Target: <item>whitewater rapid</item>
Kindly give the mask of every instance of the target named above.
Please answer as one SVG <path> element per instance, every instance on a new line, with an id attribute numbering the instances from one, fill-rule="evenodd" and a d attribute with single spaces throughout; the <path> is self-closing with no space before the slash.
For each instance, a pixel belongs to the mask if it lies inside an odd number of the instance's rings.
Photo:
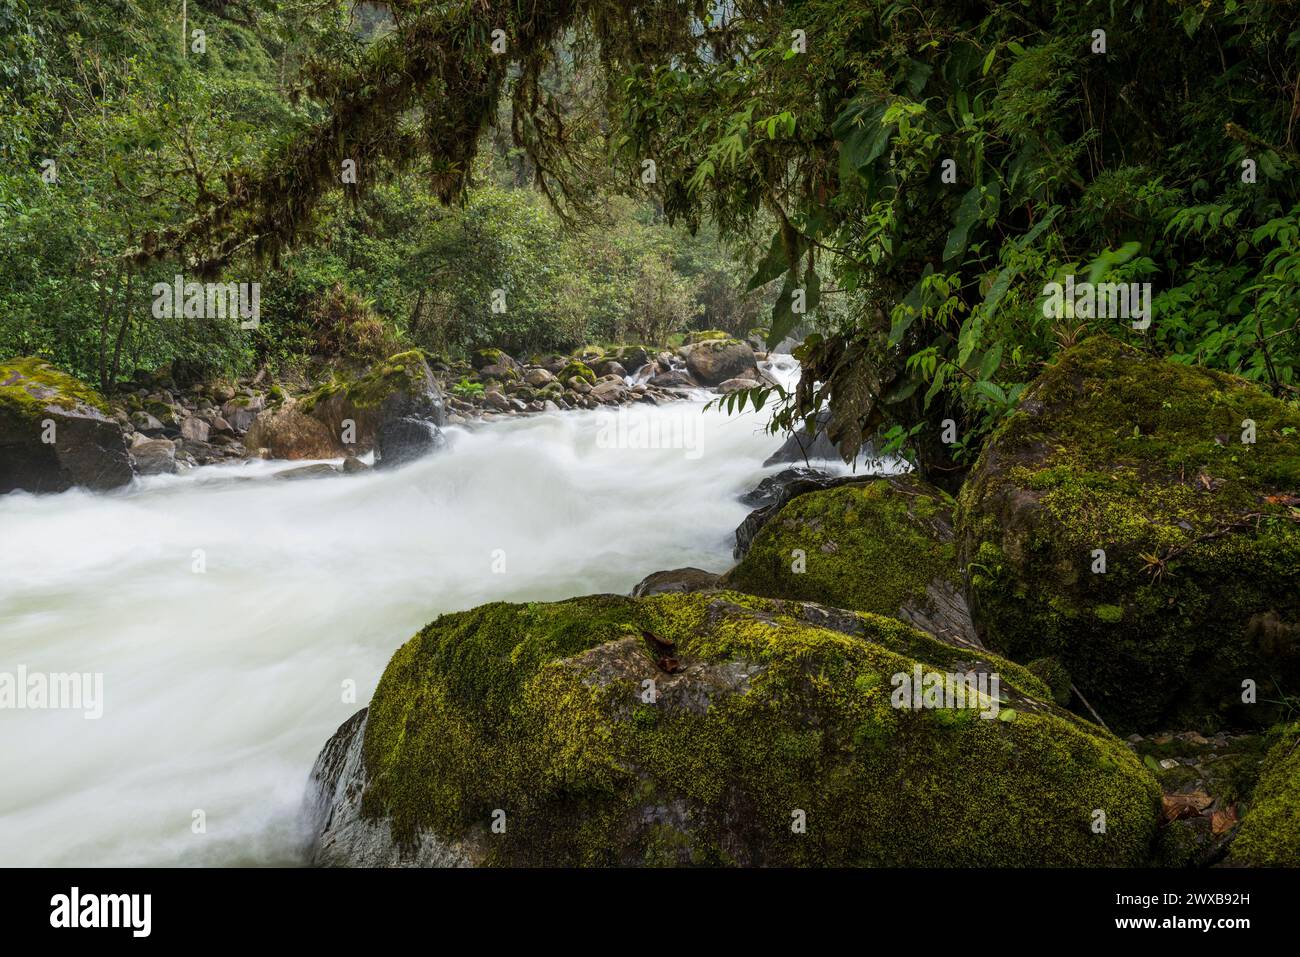
<path id="1" fill-rule="evenodd" d="M 525 417 L 475 429 L 448 429 L 449 448 L 397 471 L 287 481 L 272 477 L 288 464 L 257 462 L 145 479 L 116 494 L 0 495 L 0 671 L 103 673 L 103 715 L 96 720 L 75 711 L 0 709 L 0 865 L 291 865 L 301 863 L 300 807 L 311 762 L 335 728 L 368 701 L 392 652 L 437 615 L 494 600 L 550 600 L 597 592 L 626 593 L 649 572 L 689 565 L 720 572 L 730 566 L 734 530 L 749 511 L 736 497 L 779 468 L 760 465 L 781 440 L 764 432 L 764 415 L 706 412 L 702 401 Z M 629 448 L 640 433 L 680 447 Z"/>

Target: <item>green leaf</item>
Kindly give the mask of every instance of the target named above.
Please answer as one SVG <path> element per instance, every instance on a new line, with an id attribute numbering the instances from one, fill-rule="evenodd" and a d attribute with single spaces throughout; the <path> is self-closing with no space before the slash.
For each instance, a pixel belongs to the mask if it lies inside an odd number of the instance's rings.
<path id="1" fill-rule="evenodd" d="M 1003 389 L 995 383 L 985 380 L 981 380 L 976 382 L 974 387 L 977 392 L 999 405 L 1007 405 L 1007 397 Z"/>
<path id="2" fill-rule="evenodd" d="M 921 311 L 923 283 L 934 271 L 932 264 L 927 264 L 920 278 L 904 299 L 899 310 L 896 310 L 895 320 L 891 328 L 889 339 L 890 345 L 898 345 Z"/>
<path id="3" fill-rule="evenodd" d="M 797 323 L 797 317 L 791 309 L 794 288 L 791 277 L 787 277 L 786 282 L 773 308 L 772 320 L 766 342 L 769 349 L 775 348 L 789 333 Z"/>
<path id="4" fill-rule="evenodd" d="M 943 253 L 943 260 L 947 262 L 964 252 L 967 247 L 969 232 L 974 223 L 980 218 L 981 202 L 984 192 L 983 187 L 977 185 L 968 190 L 960 203 L 955 215 L 955 224 L 947 239 Z"/>
<path id="5" fill-rule="evenodd" d="M 747 285 L 747 291 L 751 291 L 770 282 L 785 272 L 790 269 L 790 261 L 779 228 L 773 236 L 768 253 Z"/>
<path id="6" fill-rule="evenodd" d="M 804 277 L 805 291 L 805 307 L 807 313 L 812 313 L 817 309 L 820 299 L 820 278 L 815 269 L 808 269 Z"/>

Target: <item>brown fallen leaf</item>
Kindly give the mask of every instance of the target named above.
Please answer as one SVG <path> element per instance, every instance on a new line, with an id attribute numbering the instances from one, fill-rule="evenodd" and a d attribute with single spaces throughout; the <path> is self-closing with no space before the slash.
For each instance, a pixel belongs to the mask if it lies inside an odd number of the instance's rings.
<path id="1" fill-rule="evenodd" d="M 658 667 L 667 673 L 672 674 L 677 673 L 683 670 L 678 659 L 671 657 L 661 657 L 656 662 Z"/>
<path id="2" fill-rule="evenodd" d="M 1211 820 L 1211 826 L 1213 835 L 1220 835 L 1232 829 L 1237 824 L 1239 817 L 1235 804 L 1212 813 Z"/>
<path id="3" fill-rule="evenodd" d="M 658 636 L 648 631 L 643 631 L 642 634 L 645 639 L 650 642 L 652 646 L 662 651 L 675 648 L 675 641 L 671 639 Z"/>
<path id="4" fill-rule="evenodd" d="M 1183 794 L 1167 794 L 1162 797 L 1162 812 L 1165 820 L 1171 821 L 1198 816 L 1214 802 L 1203 790 L 1189 793 Z"/>

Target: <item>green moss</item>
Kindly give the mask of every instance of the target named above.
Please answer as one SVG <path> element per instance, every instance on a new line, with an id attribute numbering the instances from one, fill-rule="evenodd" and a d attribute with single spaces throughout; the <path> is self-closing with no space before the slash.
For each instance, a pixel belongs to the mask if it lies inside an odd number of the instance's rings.
<path id="1" fill-rule="evenodd" d="M 89 407 L 105 415 L 112 414 L 109 406 L 99 393 L 79 380 L 59 370 L 45 360 L 33 357 L 23 357 L 0 362 L 0 405 L 25 419 L 39 418 L 51 407 L 71 411 L 80 406 Z"/>
<path id="2" fill-rule="evenodd" d="M 1117 623 L 1123 620 L 1124 614 L 1124 608 L 1118 605 L 1100 604 L 1093 608 L 1093 613 L 1098 620 L 1108 623 Z"/>
<path id="3" fill-rule="evenodd" d="M 689 345 L 711 340 L 730 340 L 732 337 L 724 331 L 714 329 L 690 332 L 685 336 L 684 343 Z"/>
<path id="4" fill-rule="evenodd" d="M 1259 866 L 1300 866 L 1300 722 L 1277 728 L 1274 732 L 1278 739 L 1268 753 L 1253 792 L 1250 805 L 1231 849 L 1232 858 L 1241 863 Z"/>
<path id="5" fill-rule="evenodd" d="M 337 395 L 344 395 L 351 404 L 359 409 L 376 408 L 395 393 L 410 394 L 422 392 L 425 387 L 427 370 L 423 352 L 417 349 L 395 355 L 373 366 L 364 374 L 353 379 L 335 375 L 331 380 L 300 399 L 300 410 L 309 415 L 318 403 Z"/>
<path id="6" fill-rule="evenodd" d="M 760 595 L 815 601 L 839 607 L 895 616 L 904 603 L 925 605 L 927 586 L 936 579 L 958 582 L 956 547 L 952 539 L 946 505 L 939 492 L 908 476 L 808 493 L 790 500 L 759 532 L 742 562 L 726 577 L 730 587 Z"/>
<path id="7" fill-rule="evenodd" d="M 1069 704 L 1073 694 L 1069 672 L 1057 658 L 1045 657 L 1028 662 L 1027 669 L 1038 678 L 1050 689 L 1053 700 L 1060 706 L 1065 707 Z"/>
<path id="8" fill-rule="evenodd" d="M 364 745 L 369 784 L 363 796 L 363 813 L 389 819 L 400 842 L 427 828 L 446 839 L 480 834 L 491 864 L 606 865 L 624 864 L 919 865 L 937 860 L 950 865 L 1131 864 L 1146 860 L 1155 829 L 1159 795 L 1153 781 L 1121 743 L 1094 726 L 1049 708 L 1020 707 L 1013 722 L 891 708 L 891 676 L 913 668 L 945 669 L 959 652 L 890 618 L 850 614 L 859 635 L 810 625 L 800 605 L 726 592 L 644 597 L 595 596 L 550 604 L 492 604 L 435 620 L 398 651 L 385 671 L 371 705 Z M 651 641 L 667 646 L 687 669 L 716 669 L 691 687 L 705 699 L 672 699 L 672 677 L 654 668 Z M 1005 688 L 1021 679 L 1037 693 L 1043 685 L 1009 662 L 999 662 Z M 640 675 L 657 676 L 663 698 L 652 706 L 641 699 Z M 496 808 L 507 813 L 507 833 L 487 835 L 485 826 Z M 1095 808 L 1106 810 L 1108 831 L 1094 835 L 1089 826 Z M 795 810 L 806 813 L 807 834 L 793 833 L 790 824 Z M 736 685 L 736 667 L 749 677 Z"/>
<path id="9" fill-rule="evenodd" d="M 471 361 L 473 368 L 477 370 L 493 365 L 508 365 L 511 361 L 510 357 L 500 349 L 492 348 L 487 348 L 474 351 Z"/>
<path id="10" fill-rule="evenodd" d="M 1300 486 L 1300 411 L 1229 375 L 1149 357 L 1100 335 L 1067 351 L 1037 380 L 1020 406 L 989 442 L 961 492 L 957 517 L 963 552 L 972 557 L 970 586 L 978 620 L 991 645 L 1019 660 L 1057 655 L 1108 723 L 1124 729 L 1175 723 L 1211 730 L 1226 723 L 1271 721 L 1270 708 L 1241 706 L 1241 681 L 1277 678 L 1288 689 L 1300 678 L 1300 524 L 1285 498 Z M 1241 444 L 1243 420 L 1255 422 L 1256 444 Z M 1105 573 L 1093 572 L 1096 548 L 1105 551 Z"/>
<path id="11" fill-rule="evenodd" d="M 593 384 L 596 380 L 596 375 L 590 367 L 581 361 L 574 360 L 565 365 L 557 377 L 563 383 L 567 383 L 574 376 Z"/>

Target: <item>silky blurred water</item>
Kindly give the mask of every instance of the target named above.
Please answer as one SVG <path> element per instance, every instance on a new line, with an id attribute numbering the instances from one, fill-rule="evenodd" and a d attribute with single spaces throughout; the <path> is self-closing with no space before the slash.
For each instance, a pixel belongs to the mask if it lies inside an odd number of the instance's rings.
<path id="1" fill-rule="evenodd" d="M 103 717 L 89 721 L 76 711 L 0 709 L 0 865 L 294 864 L 300 862 L 299 810 L 311 762 L 336 727 L 367 702 L 390 655 L 416 630 L 439 614 L 495 600 L 547 600 L 598 592 L 625 593 L 648 572 L 690 564 L 719 572 L 730 566 L 734 530 L 749 510 L 735 498 L 774 470 L 760 464 L 779 444 L 756 413 L 728 417 L 705 409 L 703 400 L 609 411 L 553 414 L 496 423 L 471 432 L 449 429 L 450 448 L 400 470 L 290 481 L 271 474 L 303 463 L 249 463 L 144 479 L 119 493 L 0 496 L 0 672 L 103 672 Z M 355 704 L 342 700 L 348 682 L 355 682 Z M 195 834 L 195 812 L 202 812 L 206 830 Z M 656 438 L 669 448 L 636 448 Z"/>

